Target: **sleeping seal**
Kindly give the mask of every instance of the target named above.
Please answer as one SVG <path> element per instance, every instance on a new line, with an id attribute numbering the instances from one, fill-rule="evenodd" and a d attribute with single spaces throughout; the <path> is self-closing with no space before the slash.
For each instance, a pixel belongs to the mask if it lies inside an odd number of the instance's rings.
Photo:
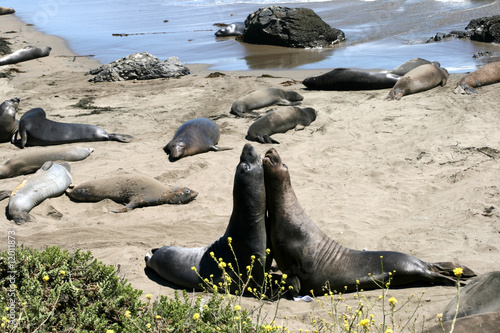
<path id="1" fill-rule="evenodd" d="M 467 94 L 478 93 L 474 88 L 500 82 L 500 62 L 493 62 L 485 65 L 481 67 L 475 71 L 468 74 L 461 78 L 456 87 L 455 93 Z"/>
<path id="2" fill-rule="evenodd" d="M 293 287 L 292 296 L 312 293 L 322 295 L 325 291 L 325 286 L 332 291 L 340 292 L 373 289 L 379 286 L 375 281 L 388 281 L 392 273 L 391 287 L 416 282 L 424 282 L 452 286 L 456 285 L 456 280 L 453 276 L 453 268 L 463 267 L 462 280 L 475 275 L 470 269 L 455 263 L 428 263 L 404 253 L 389 251 L 359 251 L 344 247 L 321 231 L 308 217 L 299 203 L 292 187 L 288 168 L 282 161 L 275 149 L 270 148 L 263 159 L 269 230 L 268 235 L 271 245 L 271 250 L 280 270 L 288 275 L 287 282 Z"/>
<path id="3" fill-rule="evenodd" d="M 0 66 L 18 63 L 42 57 L 45 57 L 49 55 L 52 47 L 47 47 L 43 50 L 37 47 L 31 46 L 27 46 L 23 48 L 5 56 L 0 59 Z"/>
<path id="4" fill-rule="evenodd" d="M 263 88 L 241 97 L 236 100 L 232 105 L 230 113 L 244 118 L 245 113 L 254 113 L 251 111 L 273 105 L 283 105 L 287 106 L 300 104 L 303 99 L 303 96 L 294 91 L 275 88 Z"/>
<path id="5" fill-rule="evenodd" d="M 345 68 L 336 68 L 326 73 L 313 77 L 308 77 L 301 82 L 309 89 L 318 90 L 350 91 L 357 90 L 369 90 L 391 88 L 397 83 L 400 78 L 400 76 L 389 73 L 371 72 Z"/>

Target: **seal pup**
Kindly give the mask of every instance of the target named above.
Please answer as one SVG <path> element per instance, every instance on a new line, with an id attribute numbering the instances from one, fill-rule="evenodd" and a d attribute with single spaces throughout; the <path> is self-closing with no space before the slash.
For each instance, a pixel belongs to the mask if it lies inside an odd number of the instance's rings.
<path id="1" fill-rule="evenodd" d="M 316 119 L 316 111 L 312 108 L 302 108 L 290 106 L 270 112 L 255 121 L 249 128 L 246 137 L 247 140 L 254 141 L 261 143 L 270 143 L 279 144 L 279 142 L 270 137 L 272 134 L 279 133 L 284 133 L 291 129 L 302 130 Z"/>
<path id="2" fill-rule="evenodd" d="M 268 235 L 271 245 L 271 250 L 280 270 L 288 275 L 287 282 L 293 287 L 292 296 L 308 294 L 312 291 L 316 295 L 325 293 L 325 287 L 340 292 L 379 288 L 373 280 L 387 282 L 392 274 L 391 286 L 403 285 L 418 282 L 424 282 L 451 286 L 456 285 L 456 280 L 453 276 L 453 268 L 463 267 L 463 279 L 475 275 L 469 268 L 453 263 L 428 263 L 404 253 L 389 251 L 359 251 L 344 247 L 329 237 L 316 226 L 304 212 L 292 188 L 288 168 L 282 161 L 276 150 L 272 148 L 266 152 L 263 162 L 265 181 L 269 230 Z"/>
<path id="3" fill-rule="evenodd" d="M 412 59 L 407 61 L 396 68 L 388 72 L 396 75 L 403 76 L 411 70 L 412 70 L 419 66 L 426 64 L 434 64 L 438 67 L 440 67 L 440 63 L 435 61 L 436 62 L 432 62 L 428 60 L 421 58 L 414 58 Z"/>
<path id="4" fill-rule="evenodd" d="M 308 77 L 302 81 L 302 84 L 306 86 L 308 89 L 317 90 L 353 91 L 354 90 L 369 90 L 391 88 L 397 83 L 400 78 L 400 76 L 389 73 L 371 72 L 345 68 L 336 68 L 321 75 L 313 77 Z"/>
<path id="5" fill-rule="evenodd" d="M 94 125 L 57 122 L 47 119 L 45 111 L 41 108 L 36 108 L 28 111 L 20 119 L 18 132 L 21 138 L 21 147 L 23 148 L 27 145 L 33 146 L 38 145 L 42 146 L 78 142 L 103 141 L 115 141 L 127 143 L 132 141 L 133 137 L 129 135 L 113 133 L 109 134 L 104 130 Z"/>
<path id="6" fill-rule="evenodd" d="M 113 177 L 85 181 L 77 185 L 72 185 L 66 190 L 66 194 L 71 198 L 78 201 L 93 202 L 97 202 L 106 199 L 110 199 L 116 202 L 125 204 L 124 208 L 112 210 L 112 212 L 119 213 L 130 211 L 136 208 L 166 204 L 185 204 L 193 200 L 197 197 L 198 193 L 186 187 L 168 187 L 155 179 L 147 176 L 137 175 L 121 175 Z"/>
<path id="7" fill-rule="evenodd" d="M 19 184 L 13 191 L 10 196 L 8 207 L 8 213 L 15 223 L 20 224 L 35 221 L 35 218 L 29 215 L 29 212 L 36 206 L 48 198 L 59 196 L 65 191 L 72 182 L 72 177 L 70 171 L 70 167 L 68 163 L 62 163 L 60 164 L 50 161 L 43 164 L 41 168 L 33 175 Z"/>
<path id="8" fill-rule="evenodd" d="M 454 91 L 455 93 L 466 94 L 478 93 L 474 88 L 500 82 L 500 62 L 493 62 L 485 65 L 481 67 L 475 71 L 468 74 L 462 77 L 457 84 L 456 88 Z"/>
<path id="9" fill-rule="evenodd" d="M 245 27 L 245 23 L 243 22 L 234 22 L 222 28 L 215 32 L 215 36 L 217 37 L 238 36 L 243 34 Z"/>
<path id="10" fill-rule="evenodd" d="M 183 123 L 176 131 L 172 139 L 163 149 L 168 156 L 169 154 L 169 160 L 173 162 L 183 157 L 189 156 L 210 151 L 218 151 L 227 150 L 233 148 L 225 148 L 216 146 L 220 137 L 220 130 L 217 124 L 213 121 L 207 118 L 196 118 Z"/>
<path id="11" fill-rule="evenodd" d="M 17 110 L 19 105 L 20 99 L 16 97 L 5 101 L 0 105 L 0 142 L 13 142 L 16 133 L 18 129 L 18 122 L 15 118 Z"/>
<path id="12" fill-rule="evenodd" d="M 226 268 L 226 272 L 235 280 L 239 281 L 239 268 L 241 272 L 241 279 L 246 282 L 249 273 L 259 286 L 263 281 L 264 275 L 264 263 L 266 256 L 266 242 L 265 207 L 266 203 L 263 171 L 260 157 L 249 143 L 243 148 L 235 174 L 233 192 L 233 210 L 226 231 L 220 238 L 210 245 L 196 248 L 186 248 L 174 246 L 165 246 L 153 251 L 153 255 L 146 254 L 146 266 L 152 269 L 165 280 L 187 289 L 203 290 L 203 279 L 208 278 L 216 285 L 223 280 L 222 270 L 218 267 L 219 257 L 229 266 L 231 264 L 235 271 Z M 253 264 L 254 269 L 250 272 L 247 271 L 246 267 Z M 230 285 L 237 290 L 238 286 L 234 284 Z M 229 237 L 231 237 L 231 248 L 229 244 Z"/>
<path id="13" fill-rule="evenodd" d="M 394 86 L 386 98 L 386 100 L 400 100 L 403 96 L 429 90 L 439 85 L 443 86 L 446 85 L 449 74 L 446 69 L 433 64 L 424 64 L 413 69 L 403 76 Z"/>
<path id="14" fill-rule="evenodd" d="M 49 55 L 52 47 L 47 47 L 43 50 L 37 47 L 31 46 L 27 46 L 25 47 L 5 56 L 0 59 L 0 66 L 18 63 L 38 58 L 45 57 Z"/>
<path id="15" fill-rule="evenodd" d="M 0 179 L 9 178 L 32 173 L 39 169 L 46 161 L 79 161 L 88 157 L 94 150 L 93 148 L 87 148 L 75 146 L 66 146 L 64 147 L 41 147 L 35 150 L 26 150 L 9 159 L 0 166 Z"/>
<path id="16" fill-rule="evenodd" d="M 273 105 L 283 105 L 288 106 L 300 104 L 303 99 L 303 96 L 294 91 L 275 88 L 263 88 L 241 97 L 236 100 L 232 105 L 230 113 L 242 117 L 247 113 L 256 114 L 251 111 Z"/>

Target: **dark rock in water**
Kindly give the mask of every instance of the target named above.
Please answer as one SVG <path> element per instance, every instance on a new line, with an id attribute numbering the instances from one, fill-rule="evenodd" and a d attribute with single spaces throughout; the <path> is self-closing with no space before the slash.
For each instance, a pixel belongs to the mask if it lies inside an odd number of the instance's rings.
<path id="1" fill-rule="evenodd" d="M 313 10 L 305 8 L 293 8 L 277 6 L 262 7 L 249 15 L 244 23 L 246 27 L 241 41 L 248 43 L 272 45 L 301 48 L 321 48 L 328 47 L 345 40 L 345 34 L 341 30 L 333 28 L 322 20 Z"/>
<path id="2" fill-rule="evenodd" d="M 484 17 L 476 19 L 471 20 L 467 27 L 465 29 L 471 34 L 470 39 L 476 41 L 492 43 L 493 42 L 500 43 L 500 15 L 496 15 L 489 17 Z"/>
<path id="3" fill-rule="evenodd" d="M 144 80 L 160 78 L 169 78 L 182 76 L 190 74 L 190 70 L 181 63 L 178 58 L 174 56 L 162 61 L 147 52 L 136 53 L 89 71 L 85 74 L 96 76 L 88 81 L 95 82 L 111 81 L 138 80 Z"/>
<path id="4" fill-rule="evenodd" d="M 437 34 L 426 41 L 427 43 L 436 42 L 442 41 L 443 39 L 460 38 L 458 39 L 470 38 L 470 33 L 469 33 L 462 31 L 452 31 L 448 33 L 437 33 Z"/>

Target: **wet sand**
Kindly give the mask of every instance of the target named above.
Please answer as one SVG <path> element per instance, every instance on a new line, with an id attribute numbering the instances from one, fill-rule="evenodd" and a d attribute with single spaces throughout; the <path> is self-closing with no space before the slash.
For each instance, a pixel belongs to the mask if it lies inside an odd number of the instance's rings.
<path id="1" fill-rule="evenodd" d="M 18 96 L 21 100 L 18 118 L 32 107 L 43 107 L 50 119 L 66 122 L 90 123 L 111 132 L 130 134 L 136 138 L 132 143 L 104 142 L 80 143 L 76 145 L 95 148 L 95 152 L 84 161 L 71 163 L 74 182 L 126 173 L 149 175 L 169 185 L 187 186 L 199 192 L 198 199 L 186 205 L 167 205 L 142 208 L 123 214 L 109 212 L 122 206 L 107 199 L 98 203 L 74 203 L 66 195 L 46 200 L 31 211 L 37 222 L 17 226 L 3 215 L 0 219 L 0 229 L 14 231 L 20 245 L 40 249 L 54 245 L 70 251 L 78 249 L 91 251 L 102 263 L 120 266 L 120 272 L 134 287 L 154 295 L 174 295 L 174 289 L 151 280 L 144 272 L 144 254 L 151 249 L 164 245 L 195 247 L 207 245 L 223 234 L 231 215 L 233 178 L 248 127 L 254 120 L 236 118 L 228 113 L 235 99 L 256 89 L 269 86 L 299 91 L 304 97 L 303 105 L 318 110 L 317 120 L 304 130 L 273 135 L 280 145 L 252 144 L 262 156 L 269 147 L 275 147 L 290 170 L 293 187 L 304 210 L 322 230 L 343 245 L 355 249 L 390 250 L 408 253 L 428 262 L 457 261 L 468 266 L 479 274 L 500 269 L 499 243 L 500 193 L 499 175 L 500 124 L 498 120 L 499 84 L 481 87 L 478 94 L 469 96 L 455 95 L 452 90 L 462 75 L 452 74 L 447 85 L 425 92 L 404 97 L 400 102 L 384 101 L 389 90 L 346 92 L 307 91 L 300 82 L 304 77 L 328 70 L 301 70 L 224 72 L 225 76 L 206 78 L 211 71 L 202 65 L 190 65 L 193 74 L 181 78 L 92 84 L 84 73 L 100 64 L 95 60 L 75 56 L 61 39 L 35 31 L 12 16 L 4 16 L 0 22 L 0 31 L 6 31 L 13 50 L 27 45 L 50 46 L 54 49 L 49 57 L 9 66 L 18 71 L 12 79 L 0 79 L 0 101 Z M 180 124 L 195 117 L 214 117 L 222 132 L 219 145 L 233 150 L 201 154 L 170 163 L 162 149 Z M 417 322 L 431 325 L 456 293 L 455 287 L 434 286 L 389 290 L 389 294 L 402 302 L 412 294 L 419 296 L 424 292 Z M 312 329 L 310 319 L 313 312 L 325 317 L 317 302 L 307 303 L 281 300 L 276 324 L 287 326 L 293 331 Z M 93 97 L 95 106 L 108 107 L 112 110 L 95 113 L 73 107 L 83 97 Z M 18 153 L 21 149 L 9 143 L 1 143 L 0 162 Z M 28 176 L 0 180 L 0 190 L 12 189 Z M 277 303 L 268 303 L 264 309 L 265 321 L 270 322 Z M 259 303 L 251 298 L 244 298 L 243 306 L 254 309 Z M 376 299 L 381 291 L 370 291 L 363 294 Z M 351 294 L 346 296 L 349 305 L 357 304 Z M 480 147 L 492 147 L 489 155 L 481 152 Z M 0 209 L 4 212 L 9 201 L 0 201 Z M 412 299 L 408 310 L 417 306 L 417 301 Z M 0 249 L 5 251 L 7 244 L 2 242 Z"/>

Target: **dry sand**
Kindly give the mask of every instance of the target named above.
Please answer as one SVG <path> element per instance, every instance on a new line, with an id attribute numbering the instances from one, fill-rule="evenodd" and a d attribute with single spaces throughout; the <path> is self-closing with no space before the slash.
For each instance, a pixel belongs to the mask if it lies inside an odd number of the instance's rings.
<path id="1" fill-rule="evenodd" d="M 9 66 L 20 71 L 11 79 L 0 79 L 0 101 L 18 96 L 21 100 L 18 118 L 31 108 L 42 107 L 52 120 L 93 124 L 112 132 L 130 134 L 136 138 L 132 143 L 104 142 L 81 143 L 77 145 L 94 148 L 95 152 L 84 161 L 71 163 L 74 182 L 124 173 L 139 173 L 149 175 L 169 185 L 187 186 L 201 193 L 196 200 L 186 205 L 167 205 L 143 208 L 122 214 L 111 213 L 119 204 L 107 200 L 96 203 L 76 203 L 63 196 L 46 200 L 31 211 L 37 222 L 18 226 L 4 216 L 0 218 L 1 230 L 14 230 L 19 245 L 41 249 L 52 244 L 71 251 L 78 249 L 89 250 L 102 262 L 120 267 L 120 272 L 134 287 L 155 295 L 173 295 L 174 290 L 151 280 L 145 275 L 143 257 L 147 250 L 164 245 L 196 247 L 211 243 L 224 233 L 231 214 L 233 177 L 251 120 L 236 118 L 229 113 L 232 102 L 242 95 L 262 87 L 282 87 L 299 91 L 304 97 L 303 105 L 318 110 L 318 118 L 306 130 L 274 135 L 281 145 L 252 144 L 262 156 L 270 146 L 275 147 L 290 170 L 293 186 L 301 204 L 312 220 L 330 236 L 345 246 L 357 249 L 402 251 L 429 262 L 457 261 L 470 267 L 479 274 L 500 269 L 499 242 L 500 192 L 498 150 L 480 151 L 481 146 L 500 150 L 499 84 L 481 87 L 478 94 L 469 96 L 455 95 L 453 90 L 461 75 L 452 75 L 446 86 L 406 97 L 399 101 L 384 101 L 389 90 L 350 92 L 306 91 L 300 81 L 304 77 L 326 71 L 228 72 L 222 77 L 206 78 L 210 71 L 191 64 L 192 74 L 178 79 L 92 84 L 83 73 L 100 65 L 94 60 L 74 56 L 61 39 L 36 32 L 12 16 L 4 16 L 0 22 L 2 37 L 8 37 L 14 50 L 27 45 L 50 46 L 54 49 L 49 57 Z M 235 148 L 228 151 L 204 153 L 171 163 L 162 149 L 180 124 L 195 117 L 215 117 L 222 133 L 219 145 Z M 391 290 L 388 294 L 402 301 L 412 294 L 420 295 L 425 290 L 419 321 L 425 316 L 428 326 L 456 293 L 455 288 L 437 286 Z M 310 313 L 319 309 L 318 304 L 284 300 L 279 303 L 278 322 L 294 330 L 310 328 Z M 113 108 L 96 114 L 72 106 L 85 97 L 92 97 L 96 106 Z M 4 142 L 0 147 L 0 162 L 20 152 L 20 148 Z M 0 181 L 0 189 L 11 190 L 28 175 Z M 265 306 L 266 320 L 271 320 L 276 304 L 272 303 Z M 245 299 L 244 303 L 248 308 L 258 304 L 254 299 Z M 8 199 L 0 202 L 2 212 L 7 207 Z M 371 291 L 364 294 L 377 297 L 381 291 Z M 5 250 L 8 244 L 2 241 L 0 249 Z"/>

